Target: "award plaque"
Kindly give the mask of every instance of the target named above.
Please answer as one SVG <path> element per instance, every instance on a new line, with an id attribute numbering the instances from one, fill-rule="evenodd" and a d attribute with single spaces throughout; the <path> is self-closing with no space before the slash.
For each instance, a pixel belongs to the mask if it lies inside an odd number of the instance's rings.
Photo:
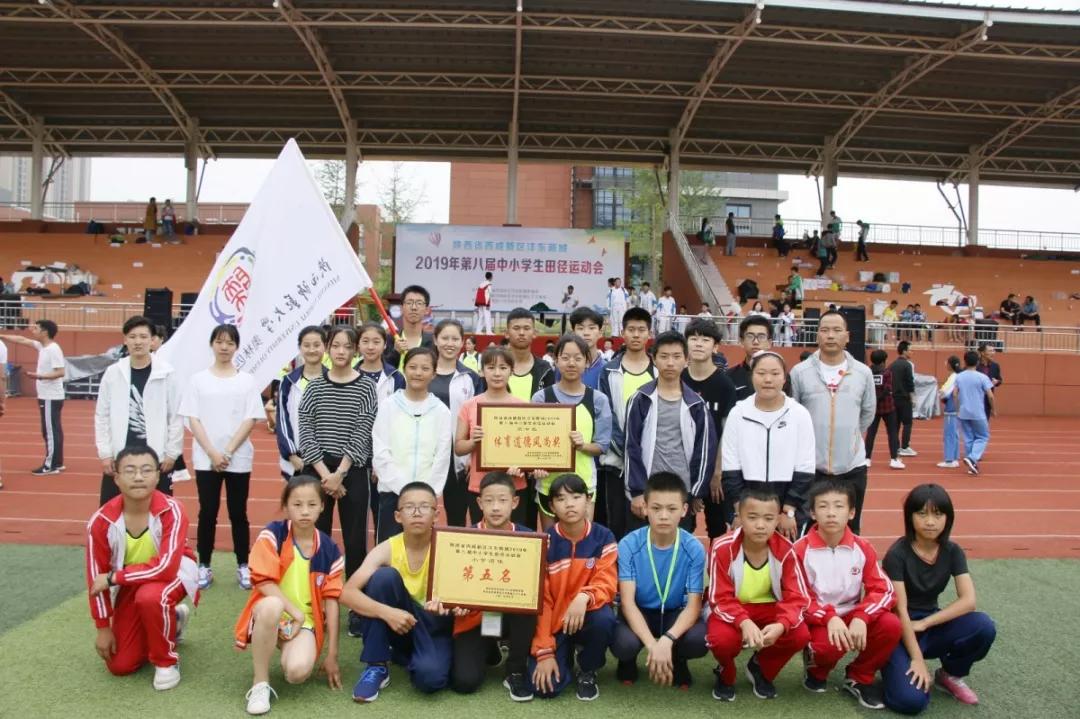
<path id="1" fill-rule="evenodd" d="M 575 429 L 576 405 L 527 403 L 501 404 L 482 404 L 477 404 L 477 425 L 483 428 L 484 435 L 480 442 L 478 467 L 481 472 L 506 469 L 514 466 L 523 470 L 543 469 L 552 472 L 572 471 L 575 466 L 574 450 L 568 434 Z"/>
<path id="2" fill-rule="evenodd" d="M 428 599 L 437 598 L 443 605 L 495 612 L 537 614 L 542 611 L 543 591 L 548 539 L 547 534 L 448 527 L 438 527 L 433 530 L 431 560 L 429 566 Z"/>

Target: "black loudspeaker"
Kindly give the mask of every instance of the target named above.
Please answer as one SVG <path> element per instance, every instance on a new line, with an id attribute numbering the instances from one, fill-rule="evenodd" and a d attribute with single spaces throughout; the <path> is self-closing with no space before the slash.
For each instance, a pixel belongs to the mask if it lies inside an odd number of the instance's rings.
<path id="1" fill-rule="evenodd" d="M 821 312 L 819 308 L 805 308 L 802 315 L 803 321 L 799 323 L 799 330 L 796 344 L 803 346 L 815 347 L 817 344 L 817 327 Z"/>
<path id="2" fill-rule="evenodd" d="M 866 314 L 864 306 L 857 307 L 843 307 L 839 310 L 846 320 L 849 336 L 847 350 L 853 357 L 861 362 L 866 363 Z"/>
<path id="3" fill-rule="evenodd" d="M 143 315 L 156 325 L 161 325 L 167 328 L 172 328 L 172 312 L 173 292 L 167 288 L 146 288 L 144 295 L 144 311 Z"/>

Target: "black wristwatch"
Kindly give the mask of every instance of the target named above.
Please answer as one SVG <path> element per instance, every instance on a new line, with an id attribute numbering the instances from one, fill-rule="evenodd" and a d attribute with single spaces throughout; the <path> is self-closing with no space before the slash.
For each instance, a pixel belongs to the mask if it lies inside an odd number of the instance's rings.
<path id="1" fill-rule="evenodd" d="M 661 635 L 664 637 L 668 638 L 673 644 L 677 642 L 676 638 L 668 631 L 666 631 Z"/>
<path id="2" fill-rule="evenodd" d="M 109 587 L 115 586 L 113 579 L 114 577 L 114 572 L 110 570 L 107 574 L 107 583 Z"/>

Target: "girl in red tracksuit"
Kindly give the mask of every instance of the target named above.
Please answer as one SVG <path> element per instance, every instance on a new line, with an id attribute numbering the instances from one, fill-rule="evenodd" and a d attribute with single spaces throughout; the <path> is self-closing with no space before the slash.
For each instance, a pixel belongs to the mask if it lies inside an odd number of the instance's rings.
<path id="1" fill-rule="evenodd" d="M 874 676 L 888 660 L 901 637 L 901 623 L 892 610 L 896 600 L 892 583 L 881 568 L 872 545 L 852 532 L 847 525 L 854 513 L 855 489 L 849 484 L 826 480 L 814 484 L 810 489 L 809 501 L 815 526 L 794 545 L 812 596 L 807 616 L 811 639 L 808 649 L 804 687 L 812 692 L 825 693 L 829 671 L 850 651 L 858 652 L 856 658 L 847 666 L 843 688 L 863 706 L 872 709 L 884 709 L 882 690 L 874 684 Z"/>
<path id="2" fill-rule="evenodd" d="M 148 661 L 155 666 L 154 689 L 167 691 L 180 682 L 176 644 L 188 616 L 188 607 L 178 604 L 186 594 L 197 601 L 197 567 L 194 554 L 186 545 L 188 522 L 182 503 L 156 490 L 159 472 L 158 456 L 150 447 L 128 447 L 116 457 L 115 481 L 121 493 L 101 506 L 88 522 L 86 552 L 90 610 L 98 630 L 96 648 L 111 673 L 119 676 L 133 673 Z"/>
<path id="3" fill-rule="evenodd" d="M 269 712 L 271 695 L 277 695 L 269 685 L 269 664 L 275 648 L 280 648 L 282 668 L 288 683 L 302 683 L 312 674 L 325 641 L 329 645 L 323 666 L 331 689 L 341 689 L 341 682 L 337 659 L 339 612 L 338 598 L 341 593 L 344 562 L 340 551 L 328 535 L 318 530 L 315 525 L 324 508 L 323 492 L 318 477 L 302 474 L 290 478 L 283 493 L 281 503 L 288 519 L 270 523 L 259 535 L 252 550 L 250 562 L 253 586 L 250 597 L 235 627 L 235 645 L 241 649 L 251 644 L 254 671 L 253 684 L 246 697 L 248 714 L 259 715 Z"/>
<path id="4" fill-rule="evenodd" d="M 755 695 L 763 699 L 775 698 L 777 693 L 772 681 L 792 656 L 806 646 L 811 637 L 803 616 L 810 602 L 804 579 L 791 542 L 777 532 L 781 507 L 776 493 L 767 488 L 747 488 L 738 499 L 738 528 L 713 541 L 710 559 L 709 615 L 706 641 L 718 662 L 713 698 L 722 701 L 734 701 L 736 672 L 734 660 L 744 645 L 755 650 L 747 665 L 747 674 Z"/>

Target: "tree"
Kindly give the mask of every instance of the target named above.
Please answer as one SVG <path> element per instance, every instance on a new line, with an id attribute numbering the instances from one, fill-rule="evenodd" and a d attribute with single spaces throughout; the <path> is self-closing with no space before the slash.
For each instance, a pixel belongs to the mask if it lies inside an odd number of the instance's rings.
<path id="1" fill-rule="evenodd" d="M 335 216 L 341 216 L 345 199 L 346 162 L 339 160 L 327 160 L 316 163 L 314 172 L 316 180 L 320 187 L 326 200 L 331 207 Z"/>
<path id="2" fill-rule="evenodd" d="M 425 188 L 416 186 L 411 178 L 407 177 L 404 171 L 404 162 L 393 162 L 390 176 L 381 184 L 379 192 L 380 206 L 384 222 L 389 222 L 395 224 L 405 223 L 412 220 L 417 207 L 423 203 L 425 198 Z"/>

